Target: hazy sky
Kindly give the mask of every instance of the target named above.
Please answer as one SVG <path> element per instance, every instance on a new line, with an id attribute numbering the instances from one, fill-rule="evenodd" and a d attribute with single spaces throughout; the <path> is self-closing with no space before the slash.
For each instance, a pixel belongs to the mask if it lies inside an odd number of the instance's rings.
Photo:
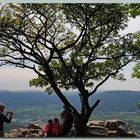
<path id="1" fill-rule="evenodd" d="M 0 89 L 13 90 L 28 90 L 35 89 L 40 90 L 40 88 L 34 88 L 29 87 L 28 82 L 31 79 L 37 76 L 36 75 L 33 71 L 27 69 L 23 69 L 12 67 L 0 67 Z M 130 64 L 124 68 L 123 73 L 124 73 L 126 78 L 127 78 L 127 81 L 123 82 L 122 82 L 115 80 L 110 79 L 105 83 L 101 87 L 100 89 L 109 90 L 139 90 L 140 92 L 140 80 L 138 80 L 134 78 L 133 79 L 131 78 L 132 68 L 134 64 Z M 124 31 L 121 33 L 135 32 L 139 30 L 140 30 L 140 25 L 139 27 L 140 21 L 140 17 L 137 18 L 132 20 L 131 20 L 128 25 L 128 28 Z"/>

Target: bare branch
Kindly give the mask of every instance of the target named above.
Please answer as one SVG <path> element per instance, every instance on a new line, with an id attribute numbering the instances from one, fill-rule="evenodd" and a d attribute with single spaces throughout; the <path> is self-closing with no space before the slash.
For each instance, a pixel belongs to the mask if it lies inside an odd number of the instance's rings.
<path id="1" fill-rule="evenodd" d="M 74 47 L 74 46 L 80 39 L 81 38 L 84 31 L 84 28 L 83 28 L 76 40 L 70 44 L 69 44 L 63 48 L 61 49 L 60 50 L 60 51 L 64 51 L 72 47 Z"/>
<path id="2" fill-rule="evenodd" d="M 119 71 L 119 70 L 125 66 L 135 58 L 133 57 L 130 59 L 125 63 L 117 68 L 116 71 L 109 74 L 95 87 L 93 91 L 88 94 L 88 96 L 90 96 L 94 94 L 100 86 L 108 80 L 111 76 L 116 75 Z"/>

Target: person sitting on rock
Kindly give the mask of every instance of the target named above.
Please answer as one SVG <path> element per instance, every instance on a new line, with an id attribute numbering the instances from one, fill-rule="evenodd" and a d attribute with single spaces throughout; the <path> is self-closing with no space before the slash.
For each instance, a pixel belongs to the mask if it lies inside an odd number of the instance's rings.
<path id="1" fill-rule="evenodd" d="M 5 107 L 4 104 L 0 103 L 0 137 L 4 137 L 4 131 L 3 133 L 4 127 L 4 122 L 9 123 L 11 122 L 13 113 L 12 111 L 8 111 L 5 116 L 3 113 Z"/>
<path id="2" fill-rule="evenodd" d="M 49 137 L 53 135 L 53 131 L 52 127 L 53 123 L 52 124 L 52 119 L 49 119 L 47 123 L 43 129 L 43 132 L 45 136 Z"/>
<path id="3" fill-rule="evenodd" d="M 72 126 L 73 122 L 73 115 L 71 109 L 67 106 L 63 106 L 64 110 L 61 114 L 61 122 L 62 120 L 61 125 L 60 136 L 66 136 L 69 132 Z"/>
<path id="4" fill-rule="evenodd" d="M 58 118 L 54 118 L 53 123 L 53 136 L 59 136 L 60 130 L 60 124 Z"/>

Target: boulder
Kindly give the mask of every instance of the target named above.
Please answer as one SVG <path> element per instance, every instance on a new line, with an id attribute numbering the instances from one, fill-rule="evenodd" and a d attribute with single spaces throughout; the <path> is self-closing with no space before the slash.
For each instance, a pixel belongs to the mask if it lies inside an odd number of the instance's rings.
<path id="1" fill-rule="evenodd" d="M 123 126 L 128 127 L 128 123 L 125 122 L 117 119 L 113 119 L 111 120 L 106 120 L 104 124 L 104 126 L 108 128 L 110 130 L 116 130 L 116 128 L 120 127 L 118 126 Z"/>
<path id="2" fill-rule="evenodd" d="M 40 125 L 30 124 L 25 128 L 20 128 L 14 129 L 5 134 L 5 137 L 15 138 L 20 137 L 42 137 L 42 134 L 41 127 L 38 126 Z"/>
<path id="3" fill-rule="evenodd" d="M 89 121 L 87 124 L 87 126 L 93 126 L 91 125 L 96 126 L 104 126 L 105 121 L 104 123 L 104 121 L 97 120 L 99 121 Z"/>
<path id="4" fill-rule="evenodd" d="M 108 137 L 118 137 L 119 136 L 117 132 L 118 131 L 113 130 L 115 131 L 112 131 L 108 130 Z"/>
<path id="5" fill-rule="evenodd" d="M 29 124 L 27 127 L 27 129 L 41 129 L 41 126 L 38 124 Z"/>
<path id="6" fill-rule="evenodd" d="M 99 125 L 95 126 L 97 125 L 92 126 L 94 125 L 90 125 L 86 128 L 88 129 L 87 134 L 87 136 L 91 136 L 90 137 L 94 136 L 99 137 L 97 136 L 102 137 L 107 137 L 108 135 L 108 129 L 102 126 L 97 126 Z"/>
<path id="7" fill-rule="evenodd" d="M 89 124 L 87 124 L 89 128 L 88 127 L 89 131 L 89 134 L 87 135 L 92 135 L 93 137 L 95 132 L 95 135 L 101 137 L 99 136 L 115 137 L 136 137 L 137 135 L 130 127 L 128 123 L 121 120 L 115 119 L 111 119 L 113 120 L 99 121 L 91 121 L 87 123 Z"/>
<path id="8" fill-rule="evenodd" d="M 112 120 L 100 121 L 92 121 L 88 122 L 87 127 L 86 133 L 87 137 L 134 137 L 138 136 L 130 127 L 128 123 L 121 120 L 117 120 L 113 119 Z M 42 127 L 38 124 L 31 124 L 24 128 L 19 128 L 12 130 L 5 134 L 5 137 L 15 138 L 20 137 L 38 137 L 43 137 L 43 134 L 41 129 Z M 71 131 L 68 136 L 69 137 L 74 137 L 74 127 L 72 127 Z"/>

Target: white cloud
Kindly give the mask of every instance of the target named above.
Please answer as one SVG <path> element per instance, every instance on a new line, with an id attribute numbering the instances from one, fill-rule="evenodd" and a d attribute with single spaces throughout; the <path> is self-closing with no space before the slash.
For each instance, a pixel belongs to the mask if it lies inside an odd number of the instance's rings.
<path id="1" fill-rule="evenodd" d="M 0 89 L 13 89 L 11 90 L 15 89 L 13 90 L 24 89 L 30 89 L 28 82 L 28 81 L 37 76 L 34 72 L 28 69 L 23 69 L 12 67 L 1 67 L 0 70 Z"/>

